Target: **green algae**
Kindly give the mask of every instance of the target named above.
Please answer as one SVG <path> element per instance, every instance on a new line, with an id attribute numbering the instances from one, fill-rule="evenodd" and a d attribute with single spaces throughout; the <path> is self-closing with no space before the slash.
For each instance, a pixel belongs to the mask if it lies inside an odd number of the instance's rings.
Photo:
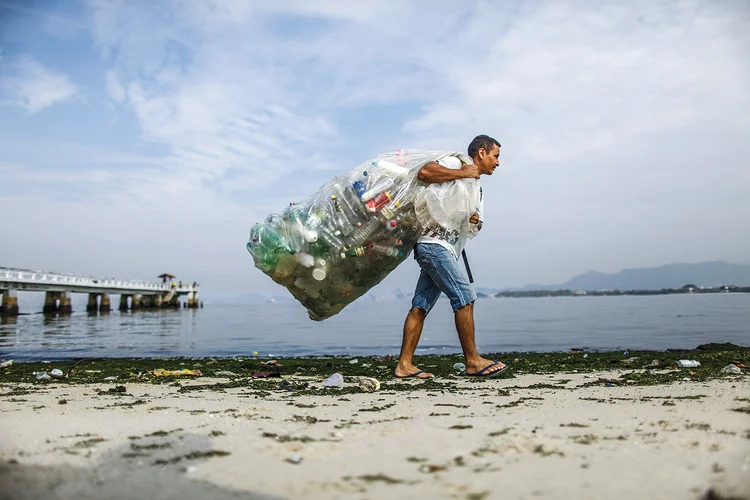
<path id="1" fill-rule="evenodd" d="M 14 398 L 37 391 L 47 385 L 114 383 L 118 385 L 98 393 L 125 396 L 123 384 L 130 383 L 167 385 L 178 388 L 178 393 L 241 390 L 244 396 L 263 398 L 284 394 L 290 397 L 332 395 L 340 397 L 361 392 L 356 383 L 358 377 L 372 377 L 387 383 L 388 392 L 422 392 L 431 395 L 481 390 L 493 379 L 471 379 L 472 384 L 460 386 L 455 383 L 460 378 L 452 368 L 454 363 L 463 361 L 461 354 L 416 357 L 415 364 L 429 367 L 435 378 L 403 381 L 393 381 L 393 373 L 397 360 L 389 357 L 358 357 L 359 363 L 351 364 L 349 357 L 311 357 L 277 358 L 276 365 L 264 365 L 268 358 L 252 356 L 225 358 L 95 358 L 49 362 L 18 362 L 0 371 L 0 383 L 20 384 L 1 394 L 0 398 Z M 507 377 L 513 378 L 513 374 L 599 373 L 619 370 L 610 378 L 593 378 L 584 385 L 640 386 L 666 384 L 687 379 L 698 382 L 731 377 L 720 370 L 732 361 L 750 365 L 750 348 L 727 343 L 702 345 L 693 350 L 585 352 L 581 350 L 546 353 L 503 353 L 487 354 L 488 358 L 499 359 L 511 366 Z M 500 389 L 497 395 L 508 396 L 511 389 L 575 390 L 563 386 L 571 380 L 565 379 L 549 384 L 541 383 L 525 387 L 517 386 Z M 153 371 L 159 368 L 170 370 L 200 370 L 202 376 L 197 383 L 190 377 L 154 376 Z M 334 372 L 342 373 L 346 383 L 342 388 L 321 387 L 320 382 Z M 36 381 L 35 372 L 48 371 L 56 367 L 64 372 L 64 378 L 45 381 Z M 676 362 L 680 359 L 694 359 L 702 363 L 699 368 L 679 369 Z M 231 372 L 237 375 L 228 381 L 221 372 Z M 270 370 L 272 377 L 252 378 Z M 627 364 L 621 363 L 625 359 L 637 359 Z"/>

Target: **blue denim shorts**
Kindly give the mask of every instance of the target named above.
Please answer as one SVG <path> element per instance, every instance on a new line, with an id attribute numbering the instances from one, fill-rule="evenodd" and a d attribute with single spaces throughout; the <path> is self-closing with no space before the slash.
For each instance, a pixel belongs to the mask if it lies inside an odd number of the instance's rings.
<path id="1" fill-rule="evenodd" d="M 412 308 L 418 307 L 424 309 L 428 314 L 443 292 L 448 297 L 454 312 L 476 300 L 477 296 L 466 272 L 448 249 L 439 244 L 431 243 L 418 243 L 415 248 L 415 258 L 419 264 L 421 271 L 416 287 L 412 303 Z"/>

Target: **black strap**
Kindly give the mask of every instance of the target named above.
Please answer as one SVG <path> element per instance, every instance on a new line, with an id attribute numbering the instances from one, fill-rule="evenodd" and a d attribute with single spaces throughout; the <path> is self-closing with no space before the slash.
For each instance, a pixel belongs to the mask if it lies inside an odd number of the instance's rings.
<path id="1" fill-rule="evenodd" d="M 470 283 L 474 282 L 473 278 L 469 264 L 465 250 L 462 250 L 462 255 L 463 259 L 467 272 Z"/>

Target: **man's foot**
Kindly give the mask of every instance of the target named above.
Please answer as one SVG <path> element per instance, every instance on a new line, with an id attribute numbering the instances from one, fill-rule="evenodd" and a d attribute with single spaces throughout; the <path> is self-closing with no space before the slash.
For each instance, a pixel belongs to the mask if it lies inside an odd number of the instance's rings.
<path id="1" fill-rule="evenodd" d="M 431 373 L 425 372 L 421 370 L 412 364 L 406 365 L 398 364 L 394 371 L 394 376 L 397 378 L 416 378 L 423 379 L 432 378 L 434 375 Z"/>
<path id="2" fill-rule="evenodd" d="M 479 359 L 470 363 L 467 361 L 466 371 L 465 374 L 471 376 L 490 376 L 499 372 L 505 371 L 507 369 L 507 365 L 501 362 L 490 360 L 483 358 L 477 358 Z"/>

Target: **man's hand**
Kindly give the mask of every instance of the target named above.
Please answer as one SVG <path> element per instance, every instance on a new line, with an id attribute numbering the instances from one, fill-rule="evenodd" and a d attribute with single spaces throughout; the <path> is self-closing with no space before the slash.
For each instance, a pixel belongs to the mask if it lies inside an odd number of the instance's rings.
<path id="1" fill-rule="evenodd" d="M 460 171 L 464 172 L 465 178 L 473 178 L 480 179 L 480 174 L 479 168 L 474 164 L 467 164 L 463 163 Z"/>

